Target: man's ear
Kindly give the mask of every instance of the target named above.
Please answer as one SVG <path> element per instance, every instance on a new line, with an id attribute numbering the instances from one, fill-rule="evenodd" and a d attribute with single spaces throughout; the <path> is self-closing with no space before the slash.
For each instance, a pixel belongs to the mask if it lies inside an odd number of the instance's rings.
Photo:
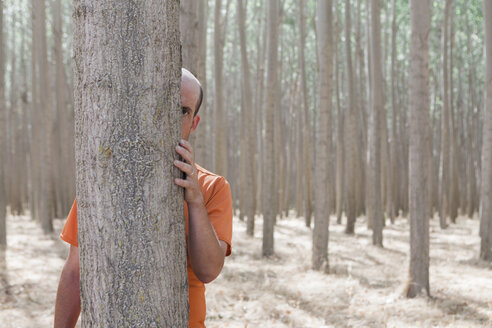
<path id="1" fill-rule="evenodd" d="M 197 127 L 200 121 L 200 116 L 198 115 L 196 115 L 193 119 L 191 130 L 192 131 L 194 131 Z"/>

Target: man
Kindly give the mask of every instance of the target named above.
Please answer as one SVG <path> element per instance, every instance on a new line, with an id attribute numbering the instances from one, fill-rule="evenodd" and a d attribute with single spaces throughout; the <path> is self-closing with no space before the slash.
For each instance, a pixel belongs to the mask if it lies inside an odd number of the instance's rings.
<path id="1" fill-rule="evenodd" d="M 181 155 L 183 161 L 175 160 L 174 165 L 187 175 L 185 179 L 175 179 L 174 183 L 184 188 L 186 231 L 190 313 L 189 327 L 204 327 L 206 311 L 204 283 L 208 283 L 215 279 L 220 273 L 224 263 L 224 257 L 231 254 L 232 222 L 232 200 L 229 184 L 224 178 L 207 171 L 194 163 L 193 149 L 188 141 L 190 134 L 194 132 L 201 118 L 197 115 L 203 96 L 200 82 L 187 70 L 182 68 L 181 95 L 183 116 L 182 121 L 182 138 L 176 148 L 177 153 Z M 77 235 L 77 204 L 75 200 L 62 232 L 60 238 L 70 244 L 69 255 L 62 271 L 57 293 L 55 309 L 55 328 L 68 327 L 74 327 L 80 314 L 79 259 Z"/>

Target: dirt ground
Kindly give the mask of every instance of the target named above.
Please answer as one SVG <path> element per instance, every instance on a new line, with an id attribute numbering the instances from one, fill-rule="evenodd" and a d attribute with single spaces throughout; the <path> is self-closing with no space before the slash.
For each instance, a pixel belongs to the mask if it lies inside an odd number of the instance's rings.
<path id="1" fill-rule="evenodd" d="M 431 269 L 430 274 L 431 298 L 424 297 L 408 300 L 402 296 L 407 277 L 408 263 L 408 225 L 406 219 L 398 219 L 396 224 L 387 226 L 384 231 L 384 249 L 372 247 L 370 234 L 363 219 L 358 220 L 354 237 L 343 234 L 343 227 L 332 222 L 330 229 L 330 275 L 310 270 L 312 231 L 304 226 L 302 219 L 290 217 L 278 221 L 275 231 L 275 256 L 270 259 L 261 258 L 261 219 L 257 221 L 257 232 L 254 238 L 246 236 L 244 222 L 234 219 L 233 253 L 227 260 L 221 276 L 207 286 L 207 327 L 442 327 L 492 327 L 492 264 L 476 260 L 479 244 L 477 219 L 459 218 L 458 223 L 443 231 L 439 229 L 437 220 L 431 221 Z M 38 225 L 26 216 L 9 216 L 8 221 L 8 250 L 0 254 L 0 328 L 41 327 L 53 327 L 54 304 L 59 275 L 69 247 L 57 238 L 64 220 L 55 220 L 56 233 L 51 236 L 43 235 Z"/>

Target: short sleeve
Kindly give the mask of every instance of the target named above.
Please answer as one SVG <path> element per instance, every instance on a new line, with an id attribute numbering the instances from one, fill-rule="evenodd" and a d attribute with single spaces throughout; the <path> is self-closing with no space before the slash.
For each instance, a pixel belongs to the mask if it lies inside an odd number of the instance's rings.
<path id="1" fill-rule="evenodd" d="M 78 234 L 77 213 L 77 199 L 75 199 L 64 226 L 62 231 L 59 237 L 66 242 L 74 246 L 78 247 L 78 239 L 77 232 Z"/>
<path id="2" fill-rule="evenodd" d="M 218 177 L 215 183 L 212 194 L 205 205 L 208 213 L 210 223 L 211 223 L 216 233 L 219 240 L 225 241 L 228 245 L 226 255 L 227 256 L 231 255 L 232 227 L 232 219 L 233 217 L 231 192 L 229 184 L 223 177 Z"/>

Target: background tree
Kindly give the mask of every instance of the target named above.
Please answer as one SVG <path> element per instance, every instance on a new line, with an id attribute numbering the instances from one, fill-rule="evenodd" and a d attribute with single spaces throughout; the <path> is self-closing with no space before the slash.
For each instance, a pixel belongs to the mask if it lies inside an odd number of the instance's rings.
<path id="1" fill-rule="evenodd" d="M 407 290 L 407 297 L 413 297 L 424 292 L 430 294 L 429 279 L 429 222 L 426 199 L 427 195 L 428 161 L 426 146 L 428 142 L 428 134 L 426 130 L 429 118 L 429 44 L 431 8 L 428 0 L 423 1 L 413 0 L 410 3 L 412 32 L 411 42 L 410 89 L 410 178 L 410 259 L 409 280 Z"/>
<path id="2" fill-rule="evenodd" d="M 369 158 L 370 158 L 369 187 L 370 204 L 368 204 L 368 219 L 373 225 L 373 236 L 372 240 L 373 244 L 382 247 L 383 238 L 382 233 L 384 218 L 382 208 L 381 159 L 381 115 L 384 109 L 384 102 L 383 87 L 384 83 L 381 60 L 381 39 L 380 16 L 380 7 L 379 0 L 371 0 L 371 19 L 372 23 L 371 28 L 371 65 L 372 71 L 371 94 L 371 112 L 372 110 L 370 129 Z"/>
<path id="3" fill-rule="evenodd" d="M 221 12 L 221 0 L 215 0 L 215 7 L 214 40 L 214 64 L 215 96 L 215 119 L 216 123 L 215 140 L 215 171 L 222 176 L 227 176 L 227 172 L 226 127 L 226 112 L 224 112 L 224 106 L 223 61 L 223 51 L 225 35 L 225 22 L 227 15 L 224 18 Z"/>
<path id="4" fill-rule="evenodd" d="M 480 250 L 480 258 L 488 261 L 492 261 L 492 2 L 484 0 L 484 19 L 485 41 L 485 55 L 486 69 L 484 101 L 484 118 L 483 139 L 482 162 L 482 185 L 481 189 L 480 228 L 481 245 Z"/>
<path id="5" fill-rule="evenodd" d="M 276 102 L 277 66 L 278 36 L 278 27 L 277 23 L 278 17 L 278 0 L 269 0 L 268 5 L 268 53 L 267 76 L 267 87 L 266 118 L 265 133 L 266 137 L 265 144 L 265 177 L 264 182 L 265 194 L 263 210 L 264 211 L 263 234 L 263 241 L 262 252 L 263 256 L 271 256 L 274 252 L 274 224 L 276 215 L 274 205 L 274 169 L 273 156 L 274 114 Z"/>
<path id="6" fill-rule="evenodd" d="M 179 1 L 133 2 L 98 1 L 90 4 L 82 0 L 74 2 L 75 36 L 75 78 L 76 144 L 78 214 L 81 269 L 82 326 L 162 326 L 185 327 L 188 323 L 188 294 L 186 264 L 185 228 L 183 218 L 183 193 L 172 181 L 178 174 L 170 159 L 177 157 L 174 148 L 180 138 L 181 115 L 180 100 L 180 84 Z"/>
<path id="7" fill-rule="evenodd" d="M 5 59 L 4 58 L 3 21 L 3 1 L 0 1 L 0 128 L 1 132 L 0 139 L 0 247 L 4 247 L 7 245 L 6 234 L 6 207 L 7 203 L 6 198 L 5 181 L 6 181 L 4 173 L 6 169 L 5 165 L 6 159 L 6 117 L 5 94 L 5 82 L 4 78 L 5 74 L 4 63 Z"/>
<path id="8" fill-rule="evenodd" d="M 328 253 L 329 221 L 331 210 L 329 202 L 330 200 L 330 186 L 331 184 L 329 171 L 332 166 L 330 159 L 331 149 L 331 120 L 332 104 L 333 82 L 333 51 L 332 36 L 333 32 L 332 27 L 332 1 L 319 0 L 317 3 L 317 14 L 318 12 L 317 28 L 319 59 L 319 77 L 318 81 L 319 85 L 320 104 L 319 123 L 317 128 L 316 149 L 316 158 L 315 162 L 318 169 L 315 172 L 315 213 L 313 235 L 313 268 L 317 270 L 324 270 L 328 273 Z"/>

